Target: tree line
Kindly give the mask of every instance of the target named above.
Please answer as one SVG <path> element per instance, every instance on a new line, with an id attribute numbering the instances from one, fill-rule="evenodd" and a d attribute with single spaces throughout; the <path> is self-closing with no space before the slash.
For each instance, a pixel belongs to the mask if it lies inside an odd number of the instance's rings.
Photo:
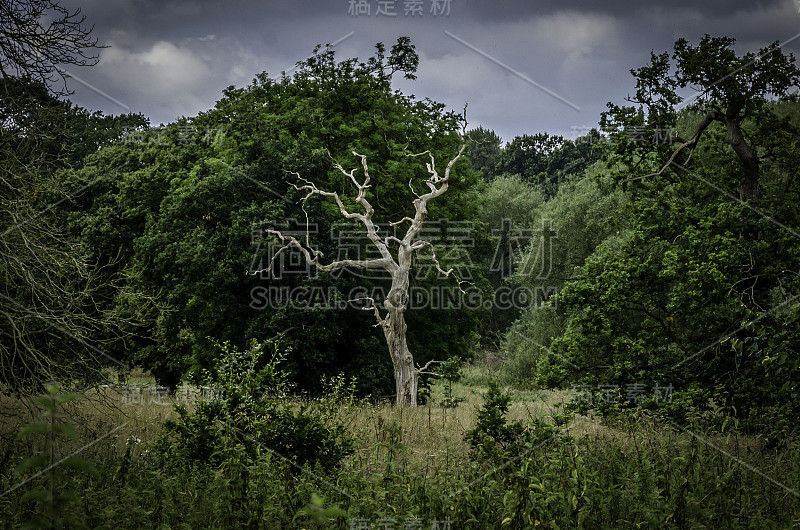
<path id="1" fill-rule="evenodd" d="M 8 46 L 14 35 L 4 37 L 0 151 L 2 172 L 2 383 L 10 392 L 35 393 L 51 380 L 83 385 L 108 378 L 108 368 L 144 367 L 167 387 L 186 381 L 200 383 L 216 370 L 221 340 L 243 349 L 252 341 L 280 337 L 289 352 L 284 367 L 303 391 L 316 392 L 324 375 L 354 375 L 361 394 L 391 396 L 397 367 L 371 311 L 347 308 L 353 291 L 390 293 L 387 276 L 351 268 L 312 275 L 298 255 L 277 258 L 276 234 L 295 234 L 296 247 L 331 259 L 370 262 L 376 243 L 342 222 L 341 214 L 369 206 L 379 240 L 400 242 L 398 224 L 415 218 L 415 202 L 448 160 L 447 193 L 425 204 L 426 245 L 409 254 L 408 292 L 448 288 L 473 293 L 491 303 L 452 310 L 423 306 L 404 313 L 408 346 L 418 367 L 492 348 L 504 351 L 503 379 L 518 386 L 582 389 L 579 406 L 609 413 L 648 407 L 679 421 L 694 412 L 715 409 L 756 429 L 786 434 L 797 411 L 798 233 L 797 193 L 798 69 L 777 43 L 739 57 L 732 38 L 704 36 L 696 46 L 680 38 L 671 53 L 652 54 L 648 65 L 631 70 L 635 90 L 625 106 L 609 103 L 596 128 L 576 140 L 543 133 L 518 136 L 504 146 L 492 129 L 463 130 L 463 116 L 436 102 L 393 90 L 394 76 L 414 79 L 419 59 L 409 38 L 402 37 L 389 49 L 378 43 L 371 58 L 338 60 L 332 50 L 321 46 L 289 76 L 257 75 L 248 87 L 227 87 L 213 109 L 154 128 L 143 115 L 107 116 L 74 106 L 44 76 L 43 56 Z M 328 294 L 303 308 L 255 303 L 254 295 L 278 286 Z M 505 287 L 528 293 L 525 302 L 502 308 L 490 301 Z M 368 161 L 369 183 L 353 178 L 363 159 Z M 83 29 L 76 46 L 82 51 L 95 46 Z M 657 399 L 650 390 L 667 386 L 671 399 Z M 297 178 L 330 195 L 308 192 Z M 678 95 L 685 87 L 697 90 L 691 99 Z M 75 65 L 88 60 L 83 53 L 72 56 Z M 66 12 L 65 32 L 76 17 Z"/>

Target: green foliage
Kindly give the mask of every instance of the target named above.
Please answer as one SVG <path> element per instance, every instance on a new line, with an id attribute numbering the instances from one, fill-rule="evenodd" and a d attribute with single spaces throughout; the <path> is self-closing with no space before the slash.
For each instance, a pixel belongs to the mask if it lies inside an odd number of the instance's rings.
<path id="1" fill-rule="evenodd" d="M 336 160 L 348 169 L 358 164 L 354 150 L 367 156 L 372 183 L 367 197 L 376 209 L 375 220 L 383 226 L 413 212 L 414 190 L 419 191 L 428 175 L 422 160 L 405 155 L 430 150 L 439 168 L 459 150 L 458 117 L 439 103 L 413 98 L 392 89 L 393 74 L 413 78 L 419 57 L 407 38 L 401 38 L 388 50 L 380 43 L 371 58 L 337 60 L 332 49 L 319 49 L 290 76 L 274 80 L 263 72 L 248 87 L 228 87 L 214 108 L 188 119 L 144 132 L 143 141 L 122 141 L 90 156 L 82 169 L 58 174 L 64 186 L 76 189 L 94 182 L 92 194 L 79 197 L 68 209 L 66 221 L 72 233 L 81 236 L 98 261 L 126 274 L 126 290 L 109 302 L 114 310 L 144 324 L 134 330 L 140 338 L 113 352 L 131 363 L 151 370 L 160 383 L 174 387 L 183 378 L 197 382 L 203 370 L 214 365 L 215 350 L 209 337 L 228 341 L 242 349 L 252 340 L 284 333 L 293 351 L 284 364 L 301 390 L 319 393 L 322 376 L 341 372 L 357 376 L 360 394 L 386 395 L 393 386 L 392 367 L 383 338 L 369 313 L 339 307 L 355 288 L 387 288 L 382 277 L 361 278 L 346 271 L 336 277 L 295 274 L 272 279 L 261 267 L 271 259 L 266 228 L 279 228 L 286 218 L 315 223 L 313 244 L 332 259 L 341 253 L 337 229 L 342 214 L 327 201 L 309 200 L 304 211 L 299 204 L 302 194 L 295 187 L 298 175 L 323 189 L 338 192 L 348 207 L 355 207 L 352 183 L 333 167 Z M 409 346 L 421 363 L 451 355 L 471 356 L 477 319 L 470 311 L 409 311 Z M 445 200 L 430 204 L 428 219 L 472 220 L 477 210 L 473 189 L 480 177 L 463 161 L 454 168 Z M 266 300 L 270 288 L 332 293 L 331 298 L 297 308 Z M 443 257 L 442 266 L 459 265 L 458 256 Z M 429 332 L 417 322 L 435 322 L 436 332 Z M 436 278 L 414 281 L 427 288 Z M 102 178 L 115 167 L 114 178 Z M 211 142 L 207 131 L 218 131 Z"/>
<path id="2" fill-rule="evenodd" d="M 21 528 L 87 528 L 75 514 L 75 505 L 79 504 L 77 490 L 71 487 L 71 481 L 64 472 L 64 467 L 95 477 L 99 475 L 93 464 L 73 454 L 64 457 L 65 446 L 62 440 L 65 436 L 77 445 L 78 438 L 72 423 L 63 420 L 60 406 L 83 396 L 76 393 L 60 393 L 56 385 L 47 385 L 47 394 L 32 398 L 32 402 L 43 411 L 40 420 L 32 422 L 19 432 L 19 437 L 42 437 L 42 449 L 38 454 L 27 457 L 17 466 L 15 472 L 21 478 L 25 477 L 23 483 L 31 483 L 21 500 L 33 503 L 32 516 Z"/>
<path id="3" fill-rule="evenodd" d="M 513 264 L 526 241 L 514 237 L 521 230 L 535 229 L 536 212 L 540 210 L 544 202 L 544 195 L 534 185 L 524 181 L 517 175 L 502 175 L 497 177 L 482 188 L 479 200 L 480 210 L 479 215 L 480 227 L 483 231 L 483 237 L 476 237 L 476 253 L 487 278 L 491 292 L 488 288 L 483 291 L 492 295 L 500 288 L 507 286 L 507 279 L 513 270 Z M 494 307 L 488 314 L 482 315 L 479 330 L 483 347 L 496 346 L 498 336 L 506 331 L 510 325 L 520 314 L 520 307 Z"/>
<path id="4" fill-rule="evenodd" d="M 490 182 L 497 176 L 502 160 L 503 153 L 502 144 L 502 140 L 494 131 L 481 127 L 467 131 L 467 136 L 469 144 L 468 158 L 473 168 L 480 172 L 485 181 Z"/>
<path id="5" fill-rule="evenodd" d="M 101 369 L 109 361 L 97 350 L 124 336 L 124 318 L 103 309 L 118 290 L 119 278 L 104 271 L 78 237 L 72 237 L 55 215 L 53 207 L 70 200 L 87 186 L 62 186 L 51 174 L 60 169 L 81 167 L 84 157 L 120 137 L 125 126 L 143 126 L 147 121 L 140 115 L 104 116 L 98 112 L 92 113 L 52 96 L 44 85 L 4 75 L 0 82 L 0 163 L 3 184 L 0 196 L 0 310 L 5 315 L 0 328 L 0 380 L 9 392 L 30 395 L 41 392 L 47 382 L 58 381 L 66 387 L 103 380 Z M 90 342 L 96 348 L 87 348 L 84 342 Z"/>
<path id="6" fill-rule="evenodd" d="M 556 195 L 533 212 L 529 226 L 538 230 L 528 246 L 515 257 L 514 275 L 508 280 L 511 285 L 527 289 L 536 295 L 535 302 L 513 324 L 503 338 L 502 348 L 510 354 L 510 360 L 503 367 L 503 379 L 520 387 L 536 385 L 537 365 L 547 354 L 552 340 L 563 333 L 568 319 L 567 307 L 557 297 L 547 298 L 558 293 L 576 276 L 576 272 L 593 253 L 616 245 L 626 237 L 629 223 L 628 195 L 622 190 L 613 188 L 602 175 L 602 170 L 597 164 L 586 171 L 586 176 L 579 180 L 563 184 Z"/>
<path id="7" fill-rule="evenodd" d="M 5 117 L 0 145 L 12 187 L 2 192 L 5 231 L 69 192 L 91 184 L 93 193 L 70 197 L 54 221 L 93 252 L 87 257 L 44 222 L 3 236 L 3 291 L 13 298 L 42 300 L 49 322 L 27 316 L 10 302 L 1 309 L 33 332 L 24 338 L 49 370 L 19 371 L 9 348 L 16 332 L 6 323 L 2 371 L 7 382 L 88 379 L 85 361 L 54 337 L 51 322 L 79 337 L 113 337 L 101 315 L 124 316 L 141 339 L 110 351 L 152 369 L 162 382 L 176 383 L 183 375 L 224 391 L 222 398 L 179 410 L 154 448 L 130 443 L 122 450 L 109 441 L 86 448 L 101 473 L 65 473 L 62 466 L 85 467 L 78 459 L 47 467 L 70 453 L 60 439 L 76 433 L 58 414 L 70 396 L 51 391 L 36 401 L 46 415 L 23 431 L 35 454 L 17 440 L 0 449 L 0 525 L 119 527 L 261 528 L 352 527 L 360 521 L 449 521 L 451 528 L 792 527 L 800 520 L 797 447 L 800 315 L 798 271 L 800 107 L 786 92 L 798 79 L 792 60 L 774 46 L 740 57 L 732 51 L 733 39 L 704 37 L 697 47 L 679 39 L 673 54 L 651 55 L 651 64 L 636 70 L 635 107 L 610 106 L 600 121 L 610 142 L 566 140 L 545 134 L 521 136 L 502 149 L 492 130 L 471 130 L 471 163 L 458 165 L 447 200 L 431 206 L 429 219 L 476 220 L 473 281 L 484 293 L 504 286 L 557 290 L 558 294 L 524 312 L 502 343 L 513 359 L 503 367 L 503 380 L 519 386 L 589 388 L 589 399 L 570 408 L 604 415 L 602 427 L 583 417 L 574 432 L 566 414 L 509 422 L 510 398 L 493 382 L 464 443 L 422 448 L 409 441 L 424 429 L 424 421 L 408 427 L 401 410 L 379 415 L 371 443 L 344 429 L 345 420 L 365 415 L 354 391 L 379 395 L 391 387 L 392 368 L 371 315 L 362 311 L 248 309 L 253 288 L 278 283 L 252 275 L 255 223 L 302 216 L 291 171 L 354 202 L 349 182 L 332 169 L 332 158 L 350 168 L 353 149 L 368 155 L 375 186 L 369 196 L 384 223 L 404 216 L 426 171 L 404 154 L 430 149 L 440 163 L 457 147 L 453 116 L 440 105 L 391 91 L 394 73 L 413 78 L 419 60 L 407 38 L 365 60 L 334 61 L 333 52 L 317 50 L 292 79 L 259 75 L 248 88 L 228 88 L 215 108 L 188 120 L 149 130 L 134 117 L 104 120 L 34 92 L 16 100 L 25 120 Z M 484 340 L 510 324 L 499 312 L 410 311 L 408 316 L 411 350 L 420 362 L 451 358 L 437 368 L 448 383 L 443 407 L 453 404 L 452 388 L 480 330 Z M 512 278 L 489 270 L 505 220 L 538 233 L 527 248 L 515 250 Z M 83 286 L 95 261 L 103 281 L 125 274 L 124 290 L 111 280 L 98 290 L 74 288 L 66 298 L 21 281 L 38 262 L 56 287 Z M 285 279 L 287 286 L 332 288 L 341 299 L 353 286 L 381 287 L 381 279 L 343 276 Z M 307 213 L 319 226 L 317 241 L 328 257 L 338 255 L 338 241 L 328 235 L 340 214 L 324 202 L 310 201 Z M 626 396 L 628 385 L 675 387 L 669 399 Z M 676 88 L 699 88 L 697 101 L 678 113 Z M 746 171 L 757 176 L 758 194 L 737 202 Z M 125 118 L 145 135 L 142 144 L 121 139 Z M 736 141 L 737 128 L 758 159 L 755 174 Z M 59 117 L 52 140 L 28 133 Z M 292 398 L 297 380 L 322 398 Z M 290 349 L 251 340 L 280 333 Z M 439 280 L 414 276 L 411 285 L 428 288 Z M 61 172 L 46 184 L 36 165 Z M 458 256 L 442 254 L 444 267 L 460 265 Z M 667 167 L 676 146 L 697 135 Z M 488 182 L 476 193 L 479 171 Z M 452 414 L 461 435 L 460 408 Z M 557 234 L 544 244 L 544 227 Z M 206 129 L 222 132 L 205 142 Z"/>
<path id="8" fill-rule="evenodd" d="M 553 427 L 544 421 L 536 418 L 528 427 L 519 421 L 508 423 L 505 416 L 508 412 L 511 397 L 500 390 L 496 381 L 492 381 L 487 392 L 484 397 L 484 404 L 478 413 L 476 426 L 465 435 L 465 439 L 473 449 L 484 459 L 494 464 L 512 463 L 520 457 L 524 458 L 532 447 L 547 441 L 555 435 L 556 431 Z"/>
<path id="9" fill-rule="evenodd" d="M 184 405 L 175 406 L 180 418 L 164 422 L 164 434 L 159 445 L 159 451 L 166 467 L 220 466 L 228 462 L 231 454 L 244 450 L 243 457 L 255 458 L 266 452 L 294 466 L 292 471 L 317 465 L 326 470 L 334 469 L 351 450 L 351 443 L 344 435 L 344 427 L 333 418 L 335 403 L 314 402 L 295 407 L 286 400 L 291 387 L 287 373 L 277 367 L 287 354 L 276 343 L 259 344 L 253 341 L 248 350 L 241 352 L 227 342 L 219 345 L 222 355 L 215 369 L 206 375 L 205 384 L 222 393 L 221 399 L 199 402 L 195 411 L 190 413 Z M 266 349 L 273 349 L 271 358 L 265 358 Z"/>
<path id="10" fill-rule="evenodd" d="M 464 401 L 463 398 L 454 398 L 453 393 L 452 384 L 461 380 L 462 374 L 461 370 L 463 362 L 459 357 L 453 357 L 437 365 L 434 372 L 438 374 L 446 381 L 445 396 L 440 405 L 445 408 L 452 408 L 457 406 L 460 402 Z"/>
<path id="11" fill-rule="evenodd" d="M 329 527 L 334 520 L 346 517 L 347 513 L 337 506 L 333 506 L 325 507 L 324 499 L 325 498 L 313 492 L 309 504 L 299 510 L 293 520 L 304 519 L 304 525 L 309 524 L 315 527 Z"/>
<path id="12" fill-rule="evenodd" d="M 532 135 L 524 135 L 516 137 L 504 147 L 498 173 L 521 175 L 522 180 L 533 184 L 548 198 L 553 197 L 557 192 L 561 183 L 567 180 L 573 175 L 581 175 L 585 169 L 599 159 L 599 154 L 593 149 L 591 141 L 576 141 L 566 140 L 562 137 L 543 133 L 539 133 Z"/>
<path id="13" fill-rule="evenodd" d="M 536 360 L 536 382 L 543 386 L 576 385 L 617 387 L 617 397 L 594 403 L 595 410 L 608 412 L 638 406 L 655 409 L 683 425 L 695 413 L 707 410 L 741 419 L 740 427 L 775 440 L 789 435 L 788 418 L 795 417 L 800 406 L 796 386 L 800 365 L 796 356 L 798 323 L 797 235 L 800 219 L 787 202 L 800 191 L 791 173 L 795 157 L 786 150 L 797 145 L 798 124 L 788 119 L 797 104 L 790 99 L 768 102 L 769 97 L 786 97 L 787 82 L 798 77 L 792 60 L 773 47 L 763 50 L 763 61 L 755 61 L 752 55 L 736 58 L 729 39 L 704 38 L 696 49 L 681 40 L 675 44 L 676 74 L 670 71 L 668 54 L 653 55 L 651 65 L 632 71 L 637 80 L 636 107 L 610 107 L 602 122 L 613 138 L 603 154 L 607 172 L 630 194 L 629 226 L 621 238 L 608 240 L 586 260 L 556 299 L 567 316 L 562 332 L 554 335 L 547 354 Z M 696 144 L 675 155 L 682 164 L 664 165 L 676 149 L 669 142 L 636 142 L 628 134 L 631 127 L 652 131 L 677 126 L 676 137 L 695 137 Z M 670 109 L 678 100 L 673 88 L 695 83 L 705 87 L 720 72 L 728 73 L 680 115 Z M 669 400 L 648 395 L 634 400 L 625 394 L 630 385 L 642 385 L 651 395 L 653 388 L 671 385 L 675 389 Z M 741 131 L 755 158 L 742 151 L 737 131 Z M 766 81 L 774 73 L 775 85 Z"/>
<path id="14" fill-rule="evenodd" d="M 0 141 L 0 152 L 7 163 L 36 167 L 42 178 L 42 184 L 48 180 L 48 172 L 66 167 L 80 167 L 87 156 L 121 139 L 128 130 L 147 127 L 148 121 L 142 114 L 130 114 L 114 116 L 106 116 L 100 111 L 91 112 L 68 101 L 56 98 L 45 85 L 30 80 L 4 75 L 0 81 L 0 121 L 2 133 Z M 74 189 L 62 190 L 56 200 L 74 192 Z M 42 206 L 50 206 L 51 202 Z"/>
<path id="15" fill-rule="evenodd" d="M 348 528 L 363 522 L 393 521 L 398 525 L 421 521 L 424 527 L 449 520 L 450 528 L 513 528 L 550 527 L 573 528 L 659 527 L 676 528 L 699 527 L 792 527 L 800 516 L 797 495 L 800 460 L 796 459 L 797 439 L 783 451 L 767 450 L 752 437 L 738 436 L 732 424 L 711 430 L 694 423 L 685 424 L 689 433 L 654 421 L 648 414 L 639 413 L 600 425 L 567 426 L 566 416 L 536 417 L 545 429 L 513 454 L 496 449 L 497 460 L 471 452 L 459 442 L 433 451 L 416 445 L 408 423 L 397 409 L 380 410 L 374 428 L 376 440 L 360 442 L 352 456 L 330 471 L 315 467 L 310 473 L 289 473 L 287 463 L 267 452 L 252 457 L 244 445 L 232 443 L 219 466 L 172 467 L 168 473 L 146 444 L 129 444 L 123 452 L 112 443 L 98 443 L 87 449 L 100 470 L 100 478 L 74 472 L 72 488 L 81 495 L 71 514 L 89 527 L 149 528 L 154 527 L 277 528 Z M 0 496 L 0 519 L 5 527 L 21 527 L 31 508 L 18 489 Z M 486 432 L 504 432 L 503 413 L 485 415 Z M 494 391 L 493 407 L 502 410 L 510 403 Z M 449 426 L 455 436 L 461 429 L 459 421 Z M 485 447 L 491 448 L 495 438 L 484 436 Z"/>
<path id="16" fill-rule="evenodd" d="M 539 177 L 542 173 L 546 175 L 550 156 L 564 145 L 564 139 L 559 136 L 554 136 L 543 132 L 531 135 L 524 135 L 516 137 L 506 146 L 502 168 L 504 172 L 513 174 L 524 175 L 527 181 L 537 183 L 543 183 L 547 176 Z"/>
<path id="17" fill-rule="evenodd" d="M 492 231 L 502 229 L 503 220 L 508 219 L 514 228 L 529 228 L 535 225 L 537 212 L 545 202 L 545 198 L 542 192 L 529 183 L 525 181 L 518 175 L 501 175 L 492 180 L 482 191 L 479 199 L 481 207 L 480 218 Z"/>

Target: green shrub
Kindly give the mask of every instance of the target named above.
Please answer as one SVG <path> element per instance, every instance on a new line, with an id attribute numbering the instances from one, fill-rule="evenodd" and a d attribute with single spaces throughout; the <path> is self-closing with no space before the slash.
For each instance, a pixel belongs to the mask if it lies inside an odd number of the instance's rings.
<path id="1" fill-rule="evenodd" d="M 509 424 L 505 418 L 512 397 L 501 392 L 496 381 L 492 381 L 484 398 L 484 404 L 478 415 L 477 426 L 466 434 L 465 439 L 476 453 L 489 461 L 497 462 L 510 457 L 521 457 L 528 453 L 532 447 L 536 446 L 554 437 L 557 432 L 555 428 L 539 418 L 532 419 L 531 423 L 527 426 L 518 421 Z M 563 422 L 564 418 L 555 418 L 559 422 Z"/>
<path id="2" fill-rule="evenodd" d="M 452 385 L 460 380 L 462 376 L 461 370 L 462 366 L 462 358 L 455 356 L 443 362 L 436 367 L 434 371 L 446 380 L 445 397 L 439 404 L 445 408 L 452 408 L 456 406 L 465 399 L 461 398 L 457 398 L 453 397 Z"/>
<path id="3" fill-rule="evenodd" d="M 198 465 L 219 466 L 233 453 L 244 448 L 250 459 L 268 453 L 290 464 L 294 470 L 319 464 L 323 469 L 332 470 L 352 451 L 352 443 L 345 435 L 345 428 L 335 417 L 334 404 L 331 400 L 317 400 L 302 404 L 290 404 L 287 398 L 291 389 L 287 374 L 277 367 L 285 356 L 273 342 L 262 345 L 254 341 L 246 352 L 240 352 L 228 342 L 218 345 L 223 354 L 213 372 L 207 372 L 205 384 L 215 389 L 218 399 L 199 401 L 195 410 L 191 412 L 183 405 L 175 406 L 180 418 L 165 422 L 163 435 L 156 446 L 164 466 L 194 467 Z M 263 359 L 266 346 L 274 350 L 269 360 Z"/>
<path id="4" fill-rule="evenodd" d="M 63 420 L 60 410 L 61 405 L 83 396 L 76 393 L 60 393 L 56 385 L 46 385 L 47 394 L 32 398 L 33 403 L 43 411 L 41 418 L 24 427 L 19 433 L 20 437 L 40 436 L 43 440 L 42 449 L 35 454 L 24 459 L 16 468 L 17 476 L 26 477 L 19 485 L 31 484 L 22 496 L 22 501 L 32 501 L 34 507 L 30 518 L 21 528 L 87 528 L 75 514 L 75 507 L 79 502 L 75 489 L 71 487 L 71 479 L 64 474 L 64 467 L 96 477 L 98 473 L 91 463 L 73 454 L 66 456 L 64 437 L 71 439 L 74 444 L 78 445 L 78 437 L 71 423 Z"/>

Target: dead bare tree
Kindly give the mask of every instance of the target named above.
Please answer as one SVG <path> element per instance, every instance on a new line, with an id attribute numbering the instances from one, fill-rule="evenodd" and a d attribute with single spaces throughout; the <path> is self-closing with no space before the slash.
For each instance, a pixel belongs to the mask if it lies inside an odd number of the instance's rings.
<path id="1" fill-rule="evenodd" d="M 426 221 L 428 202 L 441 196 L 447 191 L 452 169 L 465 152 L 466 146 L 465 130 L 461 130 L 462 143 L 455 157 L 449 161 L 442 177 L 437 171 L 434 156 L 430 151 L 405 155 L 411 157 L 429 157 L 426 166 L 428 174 L 425 184 L 429 190 L 426 194 L 418 195 L 409 181 L 409 186 L 416 197 L 413 201 L 414 215 L 390 224 L 394 227 L 409 222 L 409 226 L 402 240 L 394 236 L 381 237 L 374 222 L 374 209 L 367 198 L 367 190 L 371 187 L 367 157 L 353 151 L 353 155 L 360 159 L 363 172 L 363 181 L 359 182 L 355 174 L 358 168 L 347 171 L 338 162 L 334 162 L 334 167 L 351 181 L 358 193 L 355 202 L 363 208 L 364 212 L 352 212 L 348 210 L 338 193 L 321 190 L 313 183 L 294 173 L 301 185 L 294 184 L 296 189 L 307 192 L 302 201 L 305 212 L 305 202 L 314 195 L 334 199 L 343 217 L 359 221 L 363 226 L 367 236 L 380 254 L 380 258 L 361 260 L 346 259 L 323 264 L 323 253 L 311 247 L 307 229 L 304 244 L 296 238 L 276 230 L 266 230 L 284 244 L 273 256 L 270 267 L 281 253 L 294 248 L 303 254 L 307 262 L 321 271 L 330 272 L 349 267 L 372 270 L 383 270 L 391 276 L 391 287 L 383 305 L 386 312 L 382 314 L 372 298 L 363 298 L 370 304 L 363 309 L 373 311 L 376 319 L 384 334 L 393 364 L 396 386 L 396 405 L 401 406 L 416 406 L 418 382 L 419 378 L 435 360 L 416 368 L 406 340 L 407 326 L 405 320 L 408 299 L 409 279 L 414 254 L 429 249 L 435 268 L 446 277 L 453 273 L 453 269 L 443 270 L 437 259 L 431 243 L 418 237 Z"/>
<path id="2" fill-rule="evenodd" d="M 94 49 L 100 49 L 95 38 L 90 37 L 93 27 L 84 26 L 85 18 L 79 9 L 70 11 L 55 0 L 0 0 L 0 74 L 4 77 L 13 76 L 30 79 L 43 84 L 57 97 L 71 94 L 66 85 L 66 79 L 70 75 L 59 65 L 89 66 L 97 63 L 97 56 L 89 53 Z"/>
<path id="3" fill-rule="evenodd" d="M 0 0 L 0 393 L 23 395 L 40 393 L 46 383 L 57 382 L 64 388 L 78 388 L 107 379 L 103 369 L 110 364 L 125 367 L 123 363 L 104 352 L 104 348 L 131 335 L 129 330 L 138 323 L 109 309 L 111 297 L 123 294 L 122 277 L 111 277 L 92 260 L 85 247 L 65 233 L 63 224 L 49 217 L 50 210 L 82 193 L 90 184 L 50 203 L 44 199 L 51 191 L 53 171 L 76 164 L 66 146 L 84 137 L 70 130 L 77 122 L 69 104 L 57 98 L 68 94 L 65 66 L 91 66 L 98 60 L 91 52 L 100 48 L 80 12 L 62 7 L 58 0 Z"/>

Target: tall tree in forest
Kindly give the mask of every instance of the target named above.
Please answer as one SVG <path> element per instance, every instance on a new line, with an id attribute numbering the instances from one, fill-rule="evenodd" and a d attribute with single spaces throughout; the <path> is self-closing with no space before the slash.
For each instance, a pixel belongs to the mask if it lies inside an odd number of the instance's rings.
<path id="1" fill-rule="evenodd" d="M 90 113 L 58 98 L 68 92 L 64 80 L 63 65 L 81 66 L 94 64 L 89 51 L 97 46 L 78 11 L 70 12 L 56 2 L 39 0 L 0 1 L 0 168 L 0 387 L 15 393 L 36 393 L 48 382 L 58 381 L 66 387 L 76 382 L 96 381 L 102 377 L 101 368 L 111 362 L 96 339 L 109 334 L 117 322 L 101 309 L 102 299 L 114 291 L 113 281 L 103 277 L 81 245 L 64 234 L 63 227 L 51 216 L 54 207 L 70 200 L 82 190 L 75 188 L 60 193 L 51 187 L 51 173 L 60 168 L 80 166 L 84 156 L 120 135 L 123 121 Z M 143 117 L 130 116 L 130 123 L 142 124 Z"/>
<path id="2" fill-rule="evenodd" d="M 789 89 L 800 84 L 800 76 L 792 55 L 784 55 L 778 41 L 756 53 L 751 52 L 739 57 L 733 49 L 734 39 L 729 37 L 712 37 L 706 34 L 695 48 L 685 39 L 678 39 L 673 47 L 674 70 L 667 52 L 657 55 L 651 52 L 651 64 L 631 71 L 636 78 L 636 96 L 627 100 L 646 109 L 646 117 L 640 113 L 640 137 L 655 138 L 657 142 L 677 146 L 659 171 L 633 177 L 639 179 L 662 175 L 667 169 L 676 170 L 678 164 L 687 164 L 709 126 L 716 122 L 724 125 L 726 141 L 738 158 L 740 170 L 737 192 L 740 199 L 747 200 L 758 197 L 760 190 L 760 172 L 761 160 L 752 140 L 743 130 L 744 121 L 749 120 L 762 127 L 771 123 L 773 115 L 768 102 L 777 97 L 785 97 Z M 686 139 L 668 133 L 677 121 L 677 106 L 680 102 L 689 111 L 698 113 L 700 120 Z M 636 114 L 631 107 L 618 107 L 609 103 L 610 112 L 605 113 L 601 125 L 606 129 L 614 129 L 618 125 L 636 126 L 629 119 Z M 676 89 L 690 87 L 697 91 L 696 96 L 685 99 L 678 95 Z"/>
<path id="3" fill-rule="evenodd" d="M 468 143 L 469 145 L 468 158 L 473 168 L 481 172 L 482 176 L 485 181 L 492 181 L 499 172 L 503 154 L 502 144 L 502 140 L 492 129 L 484 129 L 482 126 L 467 132 Z"/>
<path id="4" fill-rule="evenodd" d="M 800 219 L 795 205 L 800 198 L 796 156 L 800 141 L 796 97 L 789 92 L 800 80 L 793 58 L 776 44 L 738 57 L 731 38 L 705 36 L 695 48 L 683 39 L 676 41 L 672 64 L 668 54 L 651 55 L 651 64 L 631 71 L 636 80 L 635 107 L 610 104 L 600 123 L 611 139 L 601 146 L 606 175 L 623 188 L 631 199 L 618 235 L 600 245 L 558 295 L 558 304 L 565 309 L 568 323 L 537 363 L 537 379 L 546 386 L 572 383 L 616 388 L 616 393 L 594 402 L 600 409 L 613 403 L 658 408 L 680 422 L 692 411 L 713 408 L 740 419 L 751 429 L 787 435 L 800 408 L 798 346 L 800 315 L 800 278 L 798 274 Z M 677 88 L 691 85 L 699 90 L 682 111 Z"/>
<path id="5" fill-rule="evenodd" d="M 364 269 L 380 269 L 391 275 L 391 288 L 383 304 L 386 311 L 383 317 L 374 300 L 367 298 L 370 303 L 365 309 L 374 311 L 376 319 L 384 334 L 393 364 L 396 387 L 396 405 L 401 406 L 416 406 L 418 381 L 431 362 L 417 369 L 407 343 L 405 314 L 409 298 L 409 278 L 415 254 L 428 250 L 436 269 L 446 277 L 453 273 L 453 269 L 443 270 L 434 252 L 432 243 L 419 237 L 428 215 L 428 202 L 441 196 L 447 191 L 452 169 L 462 156 L 466 147 L 466 137 L 457 154 L 447 163 L 442 176 L 437 170 L 434 155 L 429 151 L 406 156 L 428 156 L 430 161 L 425 163 L 429 176 L 425 182 L 429 192 L 419 195 L 411 188 L 415 196 L 413 217 L 405 217 L 391 225 L 409 225 L 402 239 L 394 236 L 381 237 L 373 220 L 375 210 L 366 196 L 371 185 L 367 157 L 354 151 L 353 155 L 360 158 L 364 179 L 360 181 L 355 175 L 356 169 L 347 171 L 338 162 L 334 164 L 337 170 L 348 178 L 357 190 L 355 202 L 364 212 L 351 211 L 337 192 L 324 191 L 298 174 L 297 178 L 302 184 L 296 188 L 305 192 L 303 203 L 313 196 L 333 198 L 342 216 L 347 219 L 355 219 L 362 224 L 368 238 L 380 254 L 381 258 L 364 260 L 339 260 L 322 264 L 323 253 L 310 247 L 309 238 L 305 237 L 305 244 L 293 236 L 287 236 L 271 228 L 268 232 L 278 237 L 285 245 L 274 254 L 271 265 L 284 250 L 294 248 L 302 252 L 307 262 L 324 272 L 332 272 L 348 267 Z M 462 130 L 462 139 L 466 133 Z"/>

